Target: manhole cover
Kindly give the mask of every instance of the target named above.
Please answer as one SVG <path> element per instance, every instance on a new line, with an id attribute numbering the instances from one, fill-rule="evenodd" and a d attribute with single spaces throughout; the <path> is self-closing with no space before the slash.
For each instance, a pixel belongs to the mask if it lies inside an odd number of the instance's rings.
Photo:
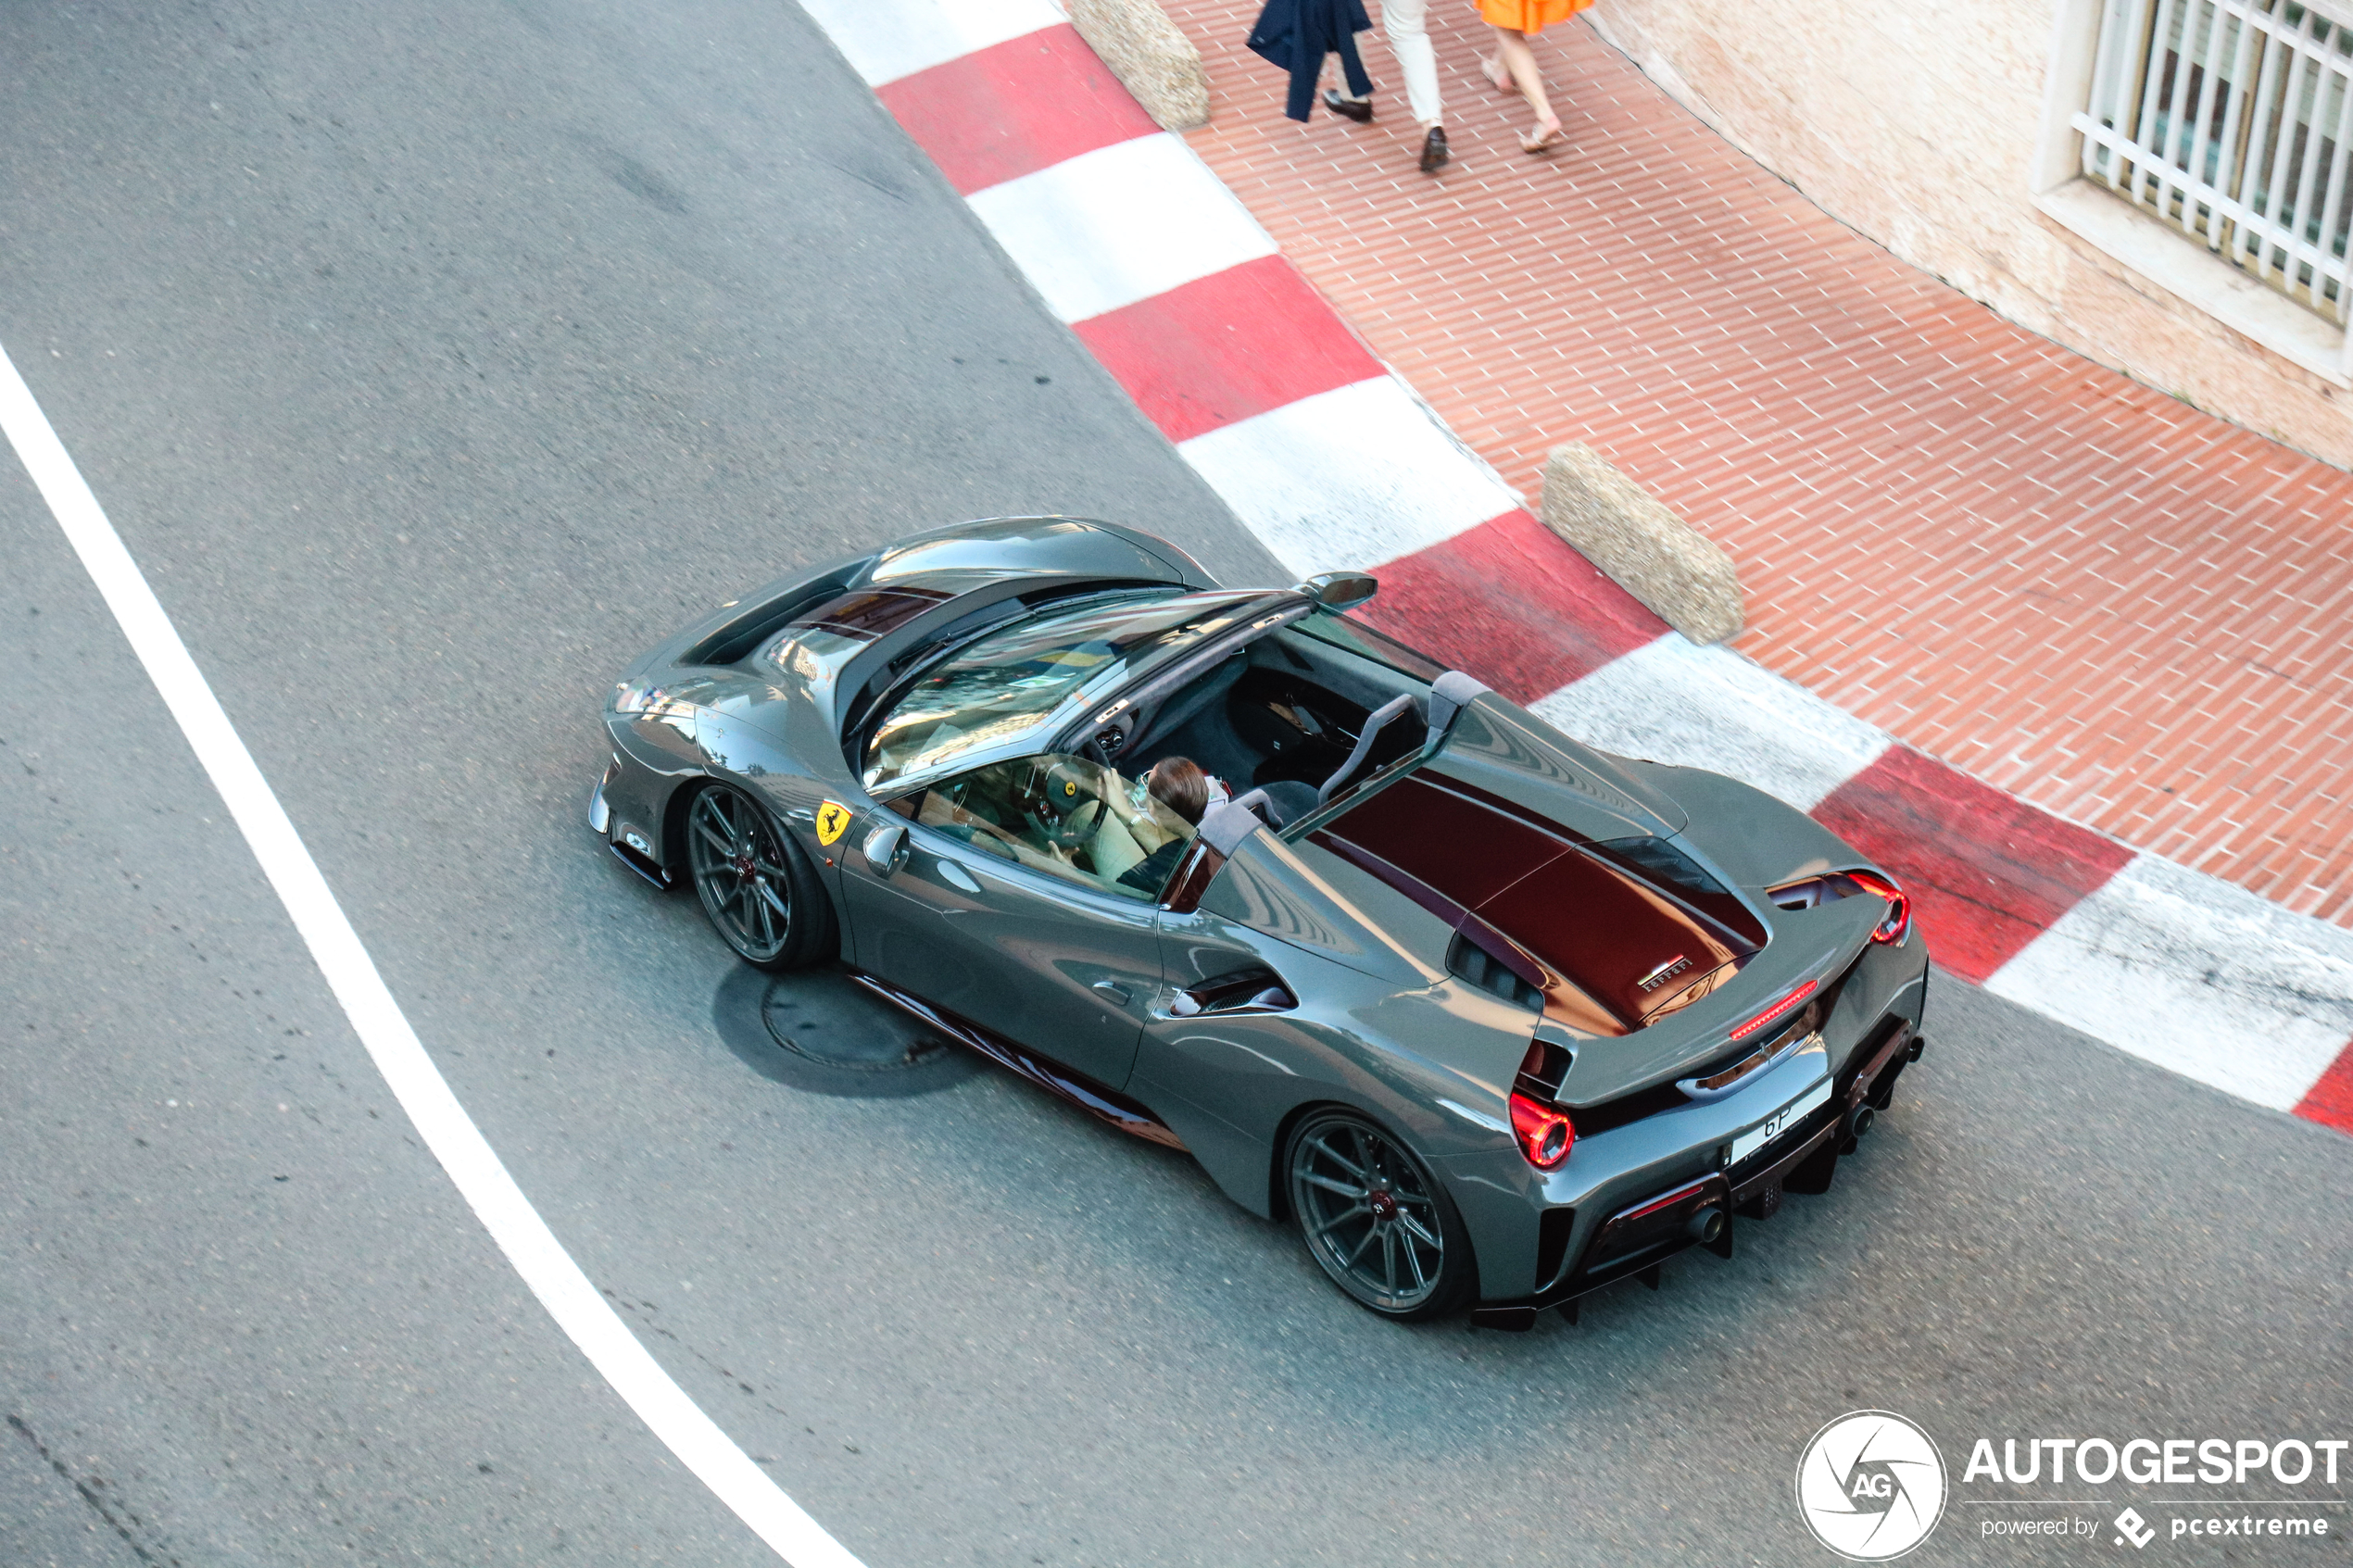
<path id="1" fill-rule="evenodd" d="M 833 967 L 775 975 L 738 965 L 722 985 L 714 1002 L 713 1018 L 723 1037 L 737 1056 L 767 1078 L 812 1092 L 861 1098 L 898 1097 L 927 1093 L 960 1082 L 981 1069 L 981 1060 L 853 984 L 843 971 Z"/>
<path id="2" fill-rule="evenodd" d="M 927 1056 L 951 1048 L 947 1043 L 920 1030 L 901 1028 L 896 1016 L 845 1018 L 836 988 L 780 978 L 771 980 L 762 1001 L 762 1020 L 773 1039 L 788 1052 L 825 1066 L 863 1073 L 902 1072 L 920 1066 Z"/>

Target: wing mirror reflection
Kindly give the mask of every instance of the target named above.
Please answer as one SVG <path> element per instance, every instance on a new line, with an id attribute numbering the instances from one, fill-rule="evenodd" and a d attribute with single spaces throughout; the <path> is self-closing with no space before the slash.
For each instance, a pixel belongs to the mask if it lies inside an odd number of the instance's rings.
<path id="1" fill-rule="evenodd" d="M 876 876 L 889 877 L 905 859 L 907 833 L 903 825 L 891 823 L 878 827 L 866 837 L 862 845 L 863 854 Z"/>
<path id="2" fill-rule="evenodd" d="M 1378 591 L 1378 581 L 1373 576 L 1358 572 L 1330 572 L 1315 576 L 1299 584 L 1297 590 L 1329 610 L 1343 611 L 1370 600 Z"/>

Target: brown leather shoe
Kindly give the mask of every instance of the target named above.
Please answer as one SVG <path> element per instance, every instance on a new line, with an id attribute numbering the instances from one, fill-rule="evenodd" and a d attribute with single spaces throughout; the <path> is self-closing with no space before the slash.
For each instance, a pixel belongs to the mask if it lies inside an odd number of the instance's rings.
<path id="1" fill-rule="evenodd" d="M 1369 99 L 1353 99 L 1341 96 L 1336 90 L 1327 89 L 1323 94 L 1323 103 L 1334 114 L 1360 123 L 1370 122 L 1374 117 L 1373 105 Z"/>
<path id="2" fill-rule="evenodd" d="M 1419 166 L 1420 171 L 1426 174 L 1434 174 L 1448 163 L 1451 156 L 1447 138 L 1442 126 L 1433 126 L 1428 129 L 1420 156 Z"/>

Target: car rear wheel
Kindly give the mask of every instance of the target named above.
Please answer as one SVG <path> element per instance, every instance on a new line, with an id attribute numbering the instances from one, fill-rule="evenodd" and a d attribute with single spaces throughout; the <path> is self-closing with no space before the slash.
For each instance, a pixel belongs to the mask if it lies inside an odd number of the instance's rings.
<path id="1" fill-rule="evenodd" d="M 1452 1201 L 1426 1166 L 1402 1141 L 1355 1111 L 1329 1110 L 1310 1115 L 1291 1133 L 1284 1160 L 1290 1205 L 1312 1256 L 1338 1286 L 1371 1311 L 1403 1322 L 1438 1317 L 1457 1308 L 1473 1287 L 1474 1273 L 1467 1236 Z"/>
<path id="2" fill-rule="evenodd" d="M 749 795 L 724 784 L 712 784 L 698 794 L 688 806 L 686 831 L 689 868 L 703 910 L 724 941 L 747 962 L 768 971 L 800 967 L 824 957 L 831 930 L 830 907 L 804 853 Z"/>

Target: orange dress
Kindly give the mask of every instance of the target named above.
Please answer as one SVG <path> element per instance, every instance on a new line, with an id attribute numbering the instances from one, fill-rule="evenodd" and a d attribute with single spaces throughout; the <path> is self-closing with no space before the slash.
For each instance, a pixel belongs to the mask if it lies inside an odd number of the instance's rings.
<path id="1" fill-rule="evenodd" d="M 1545 27 L 1563 20 L 1592 5 L 1594 0 L 1478 0 L 1483 19 L 1492 25 L 1532 34 Z"/>

